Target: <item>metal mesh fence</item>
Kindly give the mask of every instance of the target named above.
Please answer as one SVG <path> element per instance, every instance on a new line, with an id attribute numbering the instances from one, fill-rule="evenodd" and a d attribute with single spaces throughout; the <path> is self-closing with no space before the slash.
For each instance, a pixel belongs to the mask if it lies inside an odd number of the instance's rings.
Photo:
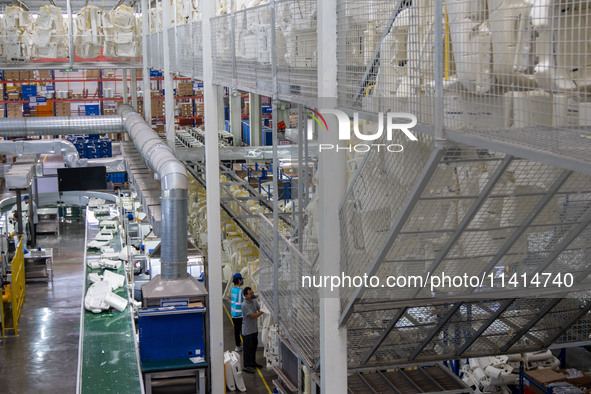
<path id="1" fill-rule="evenodd" d="M 276 231 L 269 220 L 261 215 L 259 230 L 260 243 L 259 250 L 260 267 L 259 278 L 259 293 L 272 309 L 276 303 L 278 310 L 274 310 L 277 321 L 284 330 L 290 341 L 299 351 L 311 368 L 319 358 L 319 346 L 320 340 L 319 331 L 320 325 L 319 296 L 318 289 L 312 286 L 302 287 L 302 277 L 306 276 L 315 277 L 318 272 L 317 267 L 313 265 L 284 237 L 280 235 L 279 240 L 278 282 L 277 297 L 274 292 L 273 235 Z"/>
<path id="2" fill-rule="evenodd" d="M 311 105 L 317 98 L 317 24 L 316 0 L 296 1 L 288 0 L 276 3 L 276 46 L 278 87 L 280 99 L 298 102 L 303 100 L 305 105 Z"/>
<path id="3" fill-rule="evenodd" d="M 235 31 L 235 72 L 238 88 L 244 90 L 255 91 L 271 97 L 273 91 L 272 80 L 272 65 L 274 50 L 271 37 L 271 11 L 269 5 L 263 5 L 236 12 L 234 17 Z"/>
<path id="4" fill-rule="evenodd" d="M 176 47 L 177 41 L 177 36 L 175 28 L 168 28 L 168 42 L 164 44 L 168 45 L 170 56 L 170 68 L 171 72 L 175 73 L 179 73 L 178 63 L 180 50 Z"/>
<path id="5" fill-rule="evenodd" d="M 202 25 L 202 21 L 197 21 L 190 24 L 192 32 L 191 34 L 192 52 L 193 76 L 198 79 L 203 79 L 203 58 Z"/>
<path id="6" fill-rule="evenodd" d="M 586 309 L 589 296 L 576 291 L 588 285 L 591 263 L 587 246 L 591 240 L 591 177 L 539 163 L 519 159 L 485 150 L 460 146 L 446 148 L 434 161 L 427 161 L 432 148 L 427 142 L 406 144 L 404 153 L 370 152 L 353 182 L 341 211 L 341 266 L 345 276 L 376 275 L 381 286 L 345 287 L 343 303 L 349 333 L 355 334 L 349 343 L 350 367 L 356 368 L 469 355 L 483 355 L 544 349 L 558 338 L 566 341 L 575 334 L 562 334 Z M 402 304 L 416 305 L 400 314 L 393 313 Z M 445 277 L 452 278 L 469 277 L 471 281 L 444 281 Z M 371 325 L 366 321 L 368 308 L 372 308 Z M 418 175 L 430 166 L 431 171 L 425 178 Z M 450 298 L 450 303 L 440 305 L 440 298 Z M 475 301 L 475 297 L 493 299 L 497 301 Z M 463 299 L 462 306 L 452 303 L 459 298 Z M 515 294 L 511 301 L 502 299 Z"/>
<path id="7" fill-rule="evenodd" d="M 376 1 L 362 0 L 339 0 L 337 4 L 337 61 L 339 105 L 344 108 L 372 113 L 389 111 L 414 113 L 420 122 L 432 124 L 434 63 L 434 14 L 432 1 L 419 2 L 380 0 Z"/>
<path id="8" fill-rule="evenodd" d="M 509 4 L 498 1 L 476 3 L 466 0 L 444 1 L 441 18 L 434 16 L 434 2 L 338 0 L 338 86 L 339 105 L 347 109 L 372 113 L 390 111 L 411 112 L 425 125 L 435 125 L 435 102 L 443 107 L 443 126 L 448 130 L 459 130 L 468 135 L 521 147 L 538 149 L 589 163 L 588 153 L 591 143 L 586 127 L 590 124 L 590 102 L 587 78 L 590 50 L 587 44 L 591 33 L 588 22 L 591 10 L 586 1 L 578 0 L 560 3 L 537 3 L 521 0 Z M 441 62 L 434 62 L 436 48 L 441 48 Z M 442 20 L 441 33 L 435 36 L 435 23 Z M 449 133 L 452 140 L 459 135 Z"/>
<path id="9" fill-rule="evenodd" d="M 233 75 L 233 45 L 231 23 L 232 25 L 231 15 L 223 15 L 212 19 L 211 24 L 213 74 L 213 82 L 223 86 L 231 86 Z"/>
<path id="10" fill-rule="evenodd" d="M 340 211 L 341 231 L 341 267 L 344 273 L 351 276 L 362 275 L 368 271 L 370 265 L 377 254 L 395 220 L 400 213 L 414 185 L 431 154 L 433 145 L 430 138 L 421 136 L 422 141 L 409 144 L 406 151 L 400 154 L 389 153 L 382 154 L 374 150 L 369 153 L 362 168 L 357 175 L 349 189 L 347 197 Z M 352 297 L 355 288 L 347 288 L 342 291 L 343 302 L 347 302 Z"/>
<path id="11" fill-rule="evenodd" d="M 232 86 L 233 80 L 237 81 L 235 88 L 269 96 L 273 95 L 273 85 L 272 62 L 276 61 L 279 99 L 308 104 L 317 100 L 317 33 L 316 0 L 285 0 L 275 3 L 275 25 L 272 25 L 271 7 L 267 4 L 238 11 L 233 14 L 222 15 L 212 19 L 212 30 L 214 74 L 214 82 L 224 86 Z M 272 36 L 274 30 L 276 45 L 272 46 Z"/>

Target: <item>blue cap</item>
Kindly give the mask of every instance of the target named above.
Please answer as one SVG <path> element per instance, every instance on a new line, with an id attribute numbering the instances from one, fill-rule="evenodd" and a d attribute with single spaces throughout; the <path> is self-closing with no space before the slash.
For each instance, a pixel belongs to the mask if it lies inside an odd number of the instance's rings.
<path id="1" fill-rule="evenodd" d="M 23 201 L 29 199 L 29 195 L 28 194 L 26 195 L 23 196 Z"/>
<path id="2" fill-rule="evenodd" d="M 133 219 L 133 215 L 132 213 L 128 213 L 127 215 L 127 219 L 131 220 Z"/>
<path id="3" fill-rule="evenodd" d="M 242 275 L 240 274 L 242 273 L 237 273 L 233 275 L 233 279 L 243 279 Z"/>

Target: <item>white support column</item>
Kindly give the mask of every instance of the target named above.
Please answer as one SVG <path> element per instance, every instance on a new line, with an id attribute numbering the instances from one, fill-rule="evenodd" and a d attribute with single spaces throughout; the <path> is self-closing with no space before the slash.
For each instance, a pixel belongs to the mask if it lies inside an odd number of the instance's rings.
<path id="1" fill-rule="evenodd" d="M 211 36 L 211 18 L 215 16 L 217 2 L 211 1 L 201 1 L 202 13 L 202 21 L 204 88 L 205 134 L 205 150 L 207 191 L 206 195 L 207 209 L 207 229 L 208 253 L 207 260 L 209 309 L 208 307 L 210 341 L 209 362 L 211 373 L 211 393 L 223 393 L 225 389 L 223 354 L 224 345 L 223 340 L 222 270 L 221 261 L 221 236 L 220 197 L 218 131 L 218 102 L 219 88 L 213 85 L 213 70 Z"/>
<path id="2" fill-rule="evenodd" d="M 250 146 L 262 146 L 262 112 L 261 96 L 257 94 L 251 93 L 249 95 L 249 111 L 250 133 Z"/>
<path id="3" fill-rule="evenodd" d="M 143 83 L 143 102 L 144 118 L 149 125 L 151 125 L 151 92 L 150 73 L 148 61 L 149 55 L 149 46 L 147 40 L 149 32 L 149 9 L 148 0 L 141 0 L 142 26 L 142 43 L 143 71 L 142 75 Z"/>
<path id="4" fill-rule="evenodd" d="M 128 76 L 128 70 L 126 69 L 122 69 L 122 92 L 123 104 L 128 104 L 129 100 L 129 96 L 128 81 L 127 82 Z"/>
<path id="5" fill-rule="evenodd" d="M 138 97 L 137 92 L 138 92 L 137 87 L 137 72 L 135 68 L 132 68 L 130 72 L 131 76 L 130 87 L 131 102 L 133 107 L 137 110 Z"/>
<path id="6" fill-rule="evenodd" d="M 237 91 L 229 96 L 230 114 L 230 130 L 233 136 L 234 146 L 241 146 L 242 137 L 241 134 L 242 119 L 241 112 L 241 96 Z"/>
<path id="7" fill-rule="evenodd" d="M 175 114 L 174 108 L 175 104 L 174 97 L 174 82 L 170 64 L 171 56 L 176 56 L 177 55 L 170 52 L 169 39 L 169 30 L 172 26 L 171 22 L 172 12 L 171 0 L 164 0 L 163 3 L 162 19 L 163 33 L 163 67 L 165 98 L 165 125 L 166 139 L 169 146 L 174 150 L 175 144 Z"/>
<path id="8" fill-rule="evenodd" d="M 341 275 L 340 260 L 340 235 L 339 206 L 345 195 L 346 189 L 346 152 L 323 151 L 319 156 L 319 191 L 320 206 L 319 231 L 319 263 L 320 275 Z M 340 309 L 339 289 L 332 292 L 328 289 L 320 289 L 320 359 L 321 393 L 347 393 L 347 353 L 346 328 L 339 328 Z M 336 18 L 337 0 L 324 0 L 318 2 L 318 93 L 320 110 L 336 107 L 337 89 Z M 334 115 L 327 115 L 328 130 L 319 131 L 319 143 L 338 145 L 338 123 Z"/>

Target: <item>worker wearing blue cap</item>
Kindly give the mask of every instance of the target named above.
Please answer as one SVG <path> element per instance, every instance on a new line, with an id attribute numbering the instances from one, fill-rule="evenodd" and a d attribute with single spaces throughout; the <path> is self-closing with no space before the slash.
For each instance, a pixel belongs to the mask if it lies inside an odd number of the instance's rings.
<path id="1" fill-rule="evenodd" d="M 234 285 L 231 291 L 231 313 L 234 329 L 235 340 L 236 346 L 235 351 L 241 351 L 242 349 L 241 333 L 242 329 L 242 310 L 243 296 L 242 292 L 241 287 L 244 283 L 243 276 L 239 273 L 233 274 L 233 283 Z"/>
<path id="2" fill-rule="evenodd" d="M 27 204 L 26 208 L 28 219 L 28 223 L 30 236 L 29 240 L 32 247 L 36 245 L 36 231 L 38 220 L 37 208 L 35 203 L 30 198 L 28 194 L 23 197 L 23 201 Z"/>

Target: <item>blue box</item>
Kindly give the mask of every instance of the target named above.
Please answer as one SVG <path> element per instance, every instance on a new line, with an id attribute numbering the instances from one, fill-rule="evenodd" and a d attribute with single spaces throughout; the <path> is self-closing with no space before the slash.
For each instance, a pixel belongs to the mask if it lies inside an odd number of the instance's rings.
<path id="1" fill-rule="evenodd" d="M 206 358 L 204 335 L 204 324 L 205 308 L 190 308 L 186 309 L 175 309 L 172 314 L 171 311 L 143 310 L 138 311 L 139 342 L 140 358 L 142 362 L 146 361 L 193 357 L 200 356 Z"/>
<path id="2" fill-rule="evenodd" d="M 272 106 L 262 106 L 262 113 L 265 114 L 272 114 Z"/>
<path id="3" fill-rule="evenodd" d="M 242 121 L 242 140 L 249 145 L 251 144 L 250 124 L 249 121 L 250 120 L 246 120 Z"/>
<path id="4" fill-rule="evenodd" d="M 90 105 L 91 104 L 86 104 L 85 107 L 85 115 L 88 116 L 100 115 L 100 107 L 98 104 L 94 104 Z"/>
<path id="5" fill-rule="evenodd" d="M 269 128 L 265 127 L 264 129 L 263 127 L 263 146 L 272 146 L 273 143 L 272 138 L 272 130 Z"/>
<path id="6" fill-rule="evenodd" d="M 22 98 L 24 100 L 29 100 L 29 98 L 33 96 L 33 97 L 37 96 L 37 85 L 23 85 L 21 86 Z"/>

